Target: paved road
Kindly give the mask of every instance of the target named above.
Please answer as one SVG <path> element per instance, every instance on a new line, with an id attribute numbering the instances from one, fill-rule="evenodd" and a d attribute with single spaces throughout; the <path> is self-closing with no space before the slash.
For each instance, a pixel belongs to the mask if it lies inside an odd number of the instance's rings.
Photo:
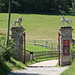
<path id="1" fill-rule="evenodd" d="M 52 67 L 56 65 L 58 61 L 56 60 L 49 60 L 51 61 L 47 61 L 36 63 L 27 68 L 26 68 L 23 70 L 17 70 L 13 71 L 7 75 L 59 75 L 69 67 Z"/>

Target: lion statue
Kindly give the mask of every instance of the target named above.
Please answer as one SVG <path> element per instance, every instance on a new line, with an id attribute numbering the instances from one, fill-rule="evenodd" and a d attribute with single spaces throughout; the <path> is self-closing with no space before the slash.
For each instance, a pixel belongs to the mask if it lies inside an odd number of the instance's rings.
<path id="1" fill-rule="evenodd" d="M 21 25 L 20 24 L 22 21 L 22 17 L 21 16 L 17 19 L 19 20 L 14 20 L 14 24 L 12 24 L 16 26 L 16 24 L 17 22 L 20 27 Z"/>

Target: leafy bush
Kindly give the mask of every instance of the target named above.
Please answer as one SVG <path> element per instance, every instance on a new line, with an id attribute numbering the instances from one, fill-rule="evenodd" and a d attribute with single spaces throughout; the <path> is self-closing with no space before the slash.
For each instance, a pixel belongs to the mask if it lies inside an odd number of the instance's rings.
<path id="1" fill-rule="evenodd" d="M 72 43 L 71 46 L 70 51 L 72 51 L 72 59 L 74 59 L 75 57 L 75 43 Z"/>
<path id="2" fill-rule="evenodd" d="M 13 52 L 12 52 L 13 40 L 11 40 L 13 39 L 9 40 L 9 45 L 7 47 L 6 42 L 6 36 L 4 35 L 3 34 L 0 38 L 0 59 L 2 59 L 2 58 L 6 60 L 10 60 L 11 55 L 12 57 Z"/>
<path id="3" fill-rule="evenodd" d="M 70 51 L 75 52 L 75 44 L 73 42 L 71 45 Z"/>

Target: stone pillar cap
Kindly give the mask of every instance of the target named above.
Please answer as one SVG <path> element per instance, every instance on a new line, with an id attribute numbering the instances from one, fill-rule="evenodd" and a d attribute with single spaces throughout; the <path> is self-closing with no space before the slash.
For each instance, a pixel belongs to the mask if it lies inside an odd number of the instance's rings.
<path id="1" fill-rule="evenodd" d="M 13 26 L 11 30 L 11 31 L 14 30 L 19 30 L 24 31 L 25 29 L 21 26 Z"/>
<path id="2" fill-rule="evenodd" d="M 60 31 L 69 30 L 73 30 L 71 26 L 64 26 L 59 29 Z"/>

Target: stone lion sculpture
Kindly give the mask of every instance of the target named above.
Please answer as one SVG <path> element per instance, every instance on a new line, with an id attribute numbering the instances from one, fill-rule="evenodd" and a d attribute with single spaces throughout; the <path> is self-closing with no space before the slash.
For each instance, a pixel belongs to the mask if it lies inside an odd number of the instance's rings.
<path id="1" fill-rule="evenodd" d="M 20 27 L 22 25 L 20 25 L 22 21 L 22 17 L 21 16 L 17 19 L 19 20 L 14 20 L 14 24 L 12 24 L 16 26 L 16 24 L 17 22 Z"/>
<path id="2" fill-rule="evenodd" d="M 62 15 L 61 21 L 64 26 L 64 22 L 67 22 L 67 26 L 69 23 L 69 26 L 72 22 L 72 20 L 70 19 L 66 19 L 65 20 L 64 15 Z M 70 23 L 70 21 L 71 21 L 71 22 Z"/>

